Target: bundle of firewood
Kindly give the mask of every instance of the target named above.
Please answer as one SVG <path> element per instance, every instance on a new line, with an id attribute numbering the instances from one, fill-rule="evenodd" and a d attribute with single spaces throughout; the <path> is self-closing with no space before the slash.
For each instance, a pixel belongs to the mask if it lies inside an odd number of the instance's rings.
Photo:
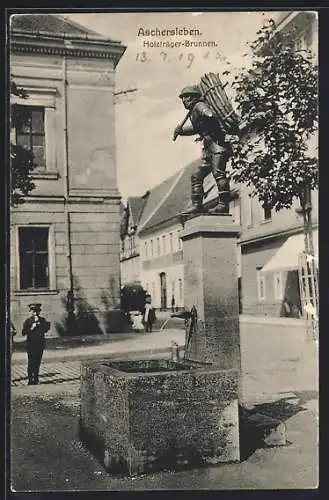
<path id="1" fill-rule="evenodd" d="M 220 125 L 224 133 L 227 134 L 234 135 L 239 133 L 239 119 L 233 108 L 231 103 L 227 96 L 225 89 L 227 83 L 223 85 L 218 74 L 212 73 L 206 73 L 201 79 L 199 86 L 204 99 L 207 103 L 214 111 L 218 116 Z"/>

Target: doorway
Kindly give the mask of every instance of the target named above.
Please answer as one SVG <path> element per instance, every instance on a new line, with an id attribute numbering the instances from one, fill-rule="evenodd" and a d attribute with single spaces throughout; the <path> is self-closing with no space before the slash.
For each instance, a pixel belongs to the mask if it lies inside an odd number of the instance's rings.
<path id="1" fill-rule="evenodd" d="M 301 317 L 302 313 L 300 292 L 299 279 L 297 270 L 288 270 L 286 276 L 285 289 L 284 291 L 282 307 L 281 311 L 280 316 L 285 316 L 297 318 Z"/>

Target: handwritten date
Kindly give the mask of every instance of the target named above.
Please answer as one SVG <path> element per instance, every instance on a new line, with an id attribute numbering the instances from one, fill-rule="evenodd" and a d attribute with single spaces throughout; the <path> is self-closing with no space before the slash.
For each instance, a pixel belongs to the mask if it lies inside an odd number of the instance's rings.
<path id="1" fill-rule="evenodd" d="M 143 63 L 148 63 L 153 61 L 156 59 L 161 59 L 159 60 L 167 63 L 172 61 L 177 60 L 184 64 L 187 69 L 189 69 L 197 58 L 200 57 L 204 59 L 213 58 L 218 61 L 226 62 L 226 57 L 219 53 L 213 54 L 209 51 L 205 53 L 200 56 L 197 56 L 191 52 L 187 53 L 188 54 L 180 53 L 177 57 L 177 55 L 173 56 L 164 51 L 161 51 L 151 58 L 146 51 L 141 51 L 136 54 L 136 62 Z"/>

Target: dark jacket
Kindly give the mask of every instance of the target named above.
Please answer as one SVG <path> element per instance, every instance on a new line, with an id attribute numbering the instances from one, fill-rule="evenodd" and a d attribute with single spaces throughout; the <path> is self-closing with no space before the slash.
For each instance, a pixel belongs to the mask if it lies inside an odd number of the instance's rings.
<path id="1" fill-rule="evenodd" d="M 38 348 L 43 349 L 45 346 L 45 333 L 49 331 L 50 327 L 50 322 L 46 321 L 46 319 L 42 317 L 39 317 L 36 325 L 34 329 L 32 329 L 33 324 L 35 323 L 35 319 L 32 317 L 30 317 L 25 320 L 22 330 L 22 335 L 27 337 L 27 350 Z"/>
<path id="2" fill-rule="evenodd" d="M 208 105 L 208 104 L 202 101 L 200 101 L 195 104 L 191 113 L 190 119 L 194 129 L 201 137 L 211 139 L 217 143 L 225 143 L 225 135 L 222 131 L 220 126 L 219 119 Z"/>
<path id="3" fill-rule="evenodd" d="M 148 319 L 148 321 L 146 322 L 154 324 L 156 320 L 156 315 L 154 310 L 152 306 L 149 310 Z M 145 317 L 146 308 L 144 308 L 143 315 L 143 322 Z"/>

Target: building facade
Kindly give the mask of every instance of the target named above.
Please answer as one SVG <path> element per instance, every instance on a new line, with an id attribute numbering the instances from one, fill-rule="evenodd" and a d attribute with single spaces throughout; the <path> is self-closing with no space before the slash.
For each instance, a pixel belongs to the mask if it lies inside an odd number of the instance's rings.
<path id="1" fill-rule="evenodd" d="M 51 335 L 68 334 L 68 313 L 75 318 L 82 334 L 115 330 L 115 309 L 119 308 L 120 292 L 119 260 L 120 242 L 120 196 L 118 191 L 115 156 L 114 105 L 115 69 L 126 48 L 119 42 L 106 39 L 60 16 L 27 14 L 12 16 L 10 28 L 10 72 L 17 86 L 24 88 L 28 95 L 27 99 L 13 98 L 11 102 L 24 107 L 27 117 L 26 124 L 19 130 L 12 130 L 12 140 L 33 152 L 37 164 L 32 176 L 36 187 L 25 199 L 23 204 L 12 208 L 10 220 L 11 238 L 11 318 L 18 332 L 28 312 L 28 303 L 41 301 L 44 315 L 51 321 Z"/>
<path id="2" fill-rule="evenodd" d="M 240 191 L 242 222 L 240 243 L 241 247 L 242 277 L 242 301 L 244 314 L 279 316 L 285 315 L 284 302 L 289 302 L 290 314 L 298 318 L 301 314 L 301 307 L 298 270 L 298 256 L 304 248 L 303 227 L 302 216 L 295 211 L 299 208 L 298 199 L 292 208 L 277 212 L 264 209 L 256 198 L 251 198 L 247 186 L 241 186 Z M 317 14 L 313 12 L 286 12 L 276 17 L 277 29 L 283 32 L 289 33 L 294 37 L 296 49 L 311 49 L 316 58 L 318 53 L 318 33 Z M 318 252 L 318 192 L 312 192 L 312 213 L 313 237 L 316 256 Z M 315 138 L 309 147 L 317 147 L 317 139 Z"/>
<path id="3" fill-rule="evenodd" d="M 120 267 L 121 273 L 121 286 L 129 284 L 137 284 L 141 285 L 141 280 L 140 269 L 141 265 L 140 260 L 140 243 L 137 231 L 139 223 L 145 203 L 147 199 L 148 193 L 143 197 L 128 197 L 126 206 L 123 207 L 121 229 Z"/>

